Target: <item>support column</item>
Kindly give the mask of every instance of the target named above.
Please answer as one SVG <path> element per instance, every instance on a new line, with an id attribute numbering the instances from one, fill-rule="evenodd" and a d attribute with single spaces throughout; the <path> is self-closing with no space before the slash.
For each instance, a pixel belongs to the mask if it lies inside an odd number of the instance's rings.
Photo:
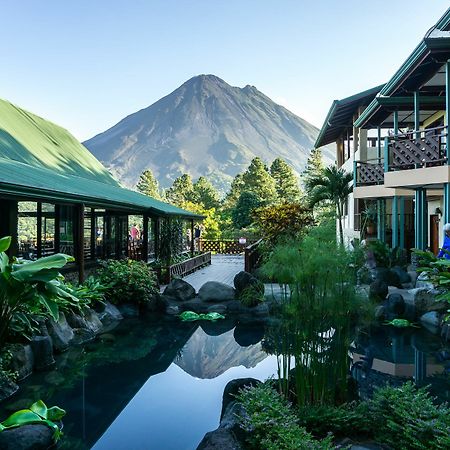
<path id="1" fill-rule="evenodd" d="M 420 96 L 419 91 L 415 91 L 414 94 L 414 120 L 415 136 L 417 139 L 420 138 Z"/>
<path id="2" fill-rule="evenodd" d="M 192 218 L 190 221 L 191 238 L 190 249 L 192 258 L 194 255 L 195 250 L 194 243 L 194 221 Z"/>
<path id="3" fill-rule="evenodd" d="M 385 199 L 380 199 L 378 200 L 377 201 L 377 237 L 380 241 L 385 242 L 386 234 L 386 222 L 385 203 Z"/>
<path id="4" fill-rule="evenodd" d="M 18 238 L 17 234 L 18 228 L 18 202 L 14 200 L 6 200 L 0 199 L 0 238 L 8 236 L 11 236 L 11 244 L 9 249 L 7 253 L 10 256 L 17 256 L 18 250 Z"/>
<path id="5" fill-rule="evenodd" d="M 398 197 L 395 195 L 392 200 L 392 248 L 395 248 L 399 246 L 399 234 L 398 201 Z"/>
<path id="6" fill-rule="evenodd" d="M 402 249 L 406 248 L 405 247 L 405 200 L 404 196 L 400 196 L 399 198 L 398 196 L 399 202 L 399 235 L 400 233 L 399 240 L 399 247 Z"/>
<path id="7" fill-rule="evenodd" d="M 394 131 L 394 137 L 396 137 L 397 139 L 399 132 L 398 115 L 398 111 L 397 110 L 393 113 Z"/>
<path id="8" fill-rule="evenodd" d="M 76 206 L 76 217 L 75 221 L 76 233 L 75 232 L 76 240 L 76 249 L 75 256 L 78 269 L 78 273 L 79 283 L 82 283 L 84 280 L 84 209 L 85 211 L 84 203 Z"/>
<path id="9" fill-rule="evenodd" d="M 389 139 L 390 138 L 386 137 L 384 139 L 384 171 L 385 173 L 389 171 Z"/>
<path id="10" fill-rule="evenodd" d="M 143 228 L 142 249 L 142 260 L 146 262 L 148 262 L 148 243 L 149 229 L 148 224 L 149 220 L 148 216 L 145 213 L 143 216 Z"/>
<path id="11" fill-rule="evenodd" d="M 427 213 L 426 190 L 423 188 L 417 188 L 415 191 L 415 204 L 414 209 L 415 231 L 415 248 L 422 250 L 426 249 L 428 244 Z"/>
<path id="12" fill-rule="evenodd" d="M 444 202 L 443 206 L 444 210 L 443 213 L 443 217 L 444 223 L 449 223 L 450 221 L 450 184 L 448 183 L 444 183 L 444 195 L 443 202 Z"/>
<path id="13" fill-rule="evenodd" d="M 378 162 L 380 162 L 382 156 L 381 149 L 381 128 L 379 125 L 377 128 L 377 154 Z"/>
<path id="14" fill-rule="evenodd" d="M 447 128 L 446 149 L 447 164 L 450 164 L 450 144 L 448 134 L 449 125 L 450 117 L 449 118 L 450 110 L 450 61 L 449 59 L 446 63 L 446 77 L 445 75 L 446 83 L 446 107 L 445 124 Z"/>

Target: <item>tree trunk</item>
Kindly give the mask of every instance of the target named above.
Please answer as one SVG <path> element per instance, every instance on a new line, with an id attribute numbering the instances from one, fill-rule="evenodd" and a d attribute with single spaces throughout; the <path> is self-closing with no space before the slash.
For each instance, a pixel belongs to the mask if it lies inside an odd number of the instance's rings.
<path id="1" fill-rule="evenodd" d="M 342 223 L 342 208 L 340 203 L 337 204 L 338 216 L 339 226 L 340 244 L 342 246 L 344 246 L 343 228 Z"/>

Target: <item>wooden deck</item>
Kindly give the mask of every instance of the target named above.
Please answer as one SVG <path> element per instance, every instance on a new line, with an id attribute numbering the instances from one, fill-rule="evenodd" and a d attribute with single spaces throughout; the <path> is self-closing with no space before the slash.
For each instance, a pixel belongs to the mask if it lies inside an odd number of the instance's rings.
<path id="1" fill-rule="evenodd" d="M 208 281 L 218 281 L 234 287 L 233 280 L 235 275 L 244 269 L 244 255 L 212 255 L 211 265 L 205 267 L 191 274 L 184 277 L 183 279 L 189 283 L 198 291 L 202 285 Z"/>

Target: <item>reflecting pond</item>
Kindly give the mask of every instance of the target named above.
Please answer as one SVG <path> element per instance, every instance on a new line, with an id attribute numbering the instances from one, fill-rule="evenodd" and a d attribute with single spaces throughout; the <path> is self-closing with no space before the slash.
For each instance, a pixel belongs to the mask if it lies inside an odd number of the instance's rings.
<path id="1" fill-rule="evenodd" d="M 270 344 L 274 328 L 270 326 L 237 324 L 229 320 L 216 323 L 182 323 L 178 319 L 156 318 L 126 319 L 117 328 L 101 335 L 98 340 L 81 348 L 72 348 L 58 357 L 56 367 L 53 371 L 34 374 L 21 384 L 19 394 L 0 407 L 2 417 L 41 398 L 49 405 L 58 405 L 67 410 L 62 448 L 108 450 L 168 449 L 185 450 L 195 449 L 205 433 L 219 426 L 223 390 L 228 381 L 237 378 L 252 377 L 262 380 L 277 375 L 278 368 L 277 359 Z M 398 384 L 412 378 L 423 384 L 431 384 L 442 399 L 450 398 L 449 367 L 441 340 L 422 329 L 399 330 L 386 326 L 377 326 L 353 334 L 348 354 L 348 366 L 357 383 L 357 391 L 363 397 L 369 395 L 375 386 L 387 383 Z"/>

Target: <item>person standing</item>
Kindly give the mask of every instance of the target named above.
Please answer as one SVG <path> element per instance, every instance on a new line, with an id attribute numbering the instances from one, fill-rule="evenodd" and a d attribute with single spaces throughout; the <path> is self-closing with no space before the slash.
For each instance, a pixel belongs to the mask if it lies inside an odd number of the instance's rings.
<path id="1" fill-rule="evenodd" d="M 137 224 L 133 224 L 130 231 L 131 236 L 131 240 L 135 241 L 140 239 L 140 232 L 138 226 L 137 228 Z"/>
<path id="2" fill-rule="evenodd" d="M 446 223 L 443 228 L 444 234 L 444 241 L 442 246 L 438 254 L 438 258 L 442 258 L 443 257 L 447 259 L 450 259 L 450 248 L 450 223 Z"/>

